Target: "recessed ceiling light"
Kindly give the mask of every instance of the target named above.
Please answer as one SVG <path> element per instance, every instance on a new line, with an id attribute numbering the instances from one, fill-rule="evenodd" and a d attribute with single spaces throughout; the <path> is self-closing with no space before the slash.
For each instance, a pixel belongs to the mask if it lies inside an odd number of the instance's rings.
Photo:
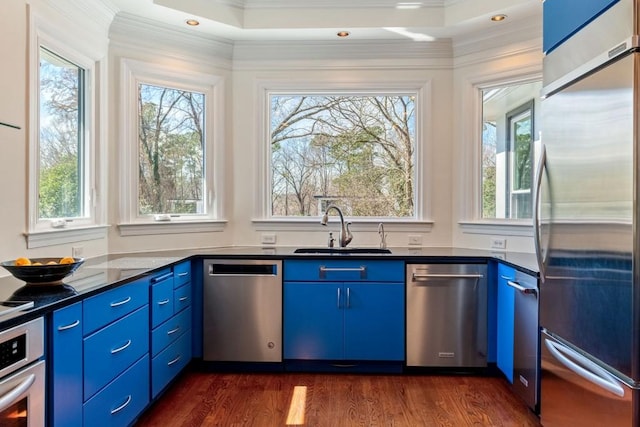
<path id="1" fill-rule="evenodd" d="M 495 15 L 490 18 L 492 21 L 497 22 L 505 20 L 507 17 L 507 15 L 501 14 L 497 14 L 499 15 Z"/>
<path id="2" fill-rule="evenodd" d="M 337 34 L 338 37 L 344 38 L 349 36 L 351 34 L 347 31 L 339 31 Z"/>
<path id="3" fill-rule="evenodd" d="M 198 20 L 194 19 L 188 19 L 184 22 L 188 25 L 191 26 L 197 26 L 201 23 Z"/>

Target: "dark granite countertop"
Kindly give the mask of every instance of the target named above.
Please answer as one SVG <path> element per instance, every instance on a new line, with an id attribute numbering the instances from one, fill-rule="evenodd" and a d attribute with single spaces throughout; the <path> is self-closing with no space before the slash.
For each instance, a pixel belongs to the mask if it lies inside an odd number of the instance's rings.
<path id="1" fill-rule="evenodd" d="M 153 273 L 181 261 L 194 258 L 220 257 L 225 258 L 283 259 L 300 258 L 336 258 L 379 259 L 383 258 L 404 260 L 409 263 L 440 262 L 457 259 L 463 262 L 479 262 L 491 259 L 498 259 L 531 274 L 537 275 L 537 267 L 535 255 L 527 253 L 502 252 L 457 248 L 404 247 L 390 248 L 392 254 L 295 254 L 295 247 L 212 247 L 182 250 L 162 251 L 139 253 L 113 254 L 86 259 L 83 265 L 64 281 L 64 285 L 28 285 L 12 276 L 0 277 L 0 301 L 34 301 L 34 307 L 25 311 L 0 315 L 0 329 L 4 329 L 39 316 L 112 287 L 118 286 Z"/>

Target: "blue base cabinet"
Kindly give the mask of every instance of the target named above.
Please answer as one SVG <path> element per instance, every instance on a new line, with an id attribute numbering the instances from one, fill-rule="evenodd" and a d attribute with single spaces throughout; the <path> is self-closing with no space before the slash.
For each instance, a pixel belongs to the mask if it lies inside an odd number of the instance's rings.
<path id="1" fill-rule="evenodd" d="M 496 356 L 497 360 L 497 366 L 510 382 L 513 383 L 514 353 L 514 315 L 515 289 L 508 285 L 508 281 L 514 281 L 516 272 L 513 268 L 500 263 L 498 267 L 497 288 L 497 352 Z"/>
<path id="2" fill-rule="evenodd" d="M 284 360 L 298 360 L 403 361 L 405 356 L 405 310 L 404 263 L 396 261 L 345 260 L 298 260 L 284 261 L 284 306 L 283 310 L 284 332 Z"/>
<path id="3" fill-rule="evenodd" d="M 51 396 L 48 409 L 54 426 L 82 426 L 83 406 L 83 348 L 82 301 L 57 310 L 52 314 L 50 335 L 52 344 L 48 357 L 52 380 L 50 384 Z"/>
<path id="4" fill-rule="evenodd" d="M 152 400 L 160 393 L 191 360 L 192 350 L 192 310 L 191 263 L 187 261 L 149 276 L 104 292 L 53 312 L 51 316 L 49 333 L 48 426 L 130 426 Z"/>

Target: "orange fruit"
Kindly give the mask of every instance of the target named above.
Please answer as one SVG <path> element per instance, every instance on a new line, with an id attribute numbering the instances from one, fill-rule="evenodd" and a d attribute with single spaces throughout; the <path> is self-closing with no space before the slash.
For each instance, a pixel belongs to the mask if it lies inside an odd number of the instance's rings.
<path id="1" fill-rule="evenodd" d="M 39 262 L 34 262 L 30 265 L 35 266 L 40 266 L 43 264 Z"/>
<path id="2" fill-rule="evenodd" d="M 29 258 L 23 257 L 18 257 L 14 262 L 15 265 L 18 266 L 27 266 L 32 264 L 31 260 Z"/>
<path id="3" fill-rule="evenodd" d="M 70 257 L 63 257 L 59 262 L 59 264 L 70 264 L 75 262 L 74 258 Z"/>

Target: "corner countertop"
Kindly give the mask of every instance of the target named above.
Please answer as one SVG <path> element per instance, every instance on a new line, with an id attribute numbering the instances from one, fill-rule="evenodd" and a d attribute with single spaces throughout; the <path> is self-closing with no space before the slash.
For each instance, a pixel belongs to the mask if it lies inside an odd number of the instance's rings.
<path id="1" fill-rule="evenodd" d="M 34 301 L 34 307 L 28 310 L 0 315 L 0 329 L 5 329 L 14 325 L 43 315 L 51 311 L 105 290 L 151 274 L 178 262 L 189 259 L 198 259 L 210 257 L 223 258 L 287 259 L 314 258 L 401 259 L 409 263 L 441 262 L 455 258 L 463 262 L 484 261 L 495 258 L 536 276 L 538 272 L 535 256 L 529 253 L 499 252 L 472 249 L 436 247 L 391 247 L 391 254 L 295 254 L 295 247 L 233 247 L 217 247 L 135 253 L 112 254 L 86 259 L 83 265 L 65 280 L 64 285 L 28 285 L 12 276 L 0 277 L 0 301 Z"/>

